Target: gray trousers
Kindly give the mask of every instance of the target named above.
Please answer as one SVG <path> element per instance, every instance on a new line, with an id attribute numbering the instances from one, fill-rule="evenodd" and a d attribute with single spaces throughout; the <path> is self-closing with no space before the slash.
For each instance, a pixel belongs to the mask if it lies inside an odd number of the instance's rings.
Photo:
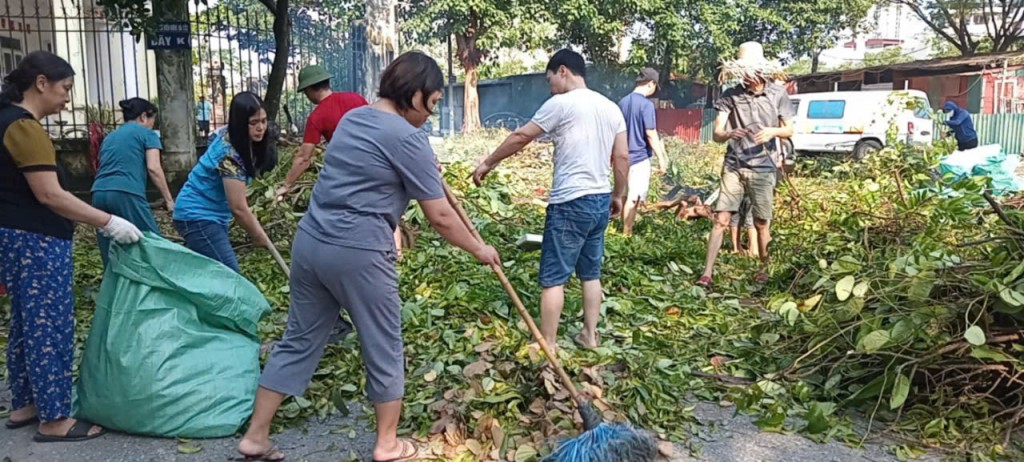
<path id="1" fill-rule="evenodd" d="M 369 399 L 376 404 L 402 399 L 404 392 L 404 358 L 397 273 L 395 269 L 396 256 L 393 252 L 373 251 L 336 246 L 319 240 L 300 228 L 293 243 L 290 288 L 290 309 L 286 331 L 282 340 L 274 346 L 260 380 L 260 386 L 286 395 L 301 396 L 308 386 L 322 356 L 341 307 L 346 309 L 356 329 L 367 374 L 366 389 Z"/>

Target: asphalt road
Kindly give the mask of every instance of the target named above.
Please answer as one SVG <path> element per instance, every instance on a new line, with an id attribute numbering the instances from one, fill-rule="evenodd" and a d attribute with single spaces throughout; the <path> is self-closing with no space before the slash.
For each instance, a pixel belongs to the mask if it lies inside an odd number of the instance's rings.
<path id="1" fill-rule="evenodd" d="M 899 460 L 884 448 L 892 442 L 873 441 L 862 449 L 851 448 L 837 442 L 818 444 L 799 435 L 761 432 L 748 416 L 734 416 L 734 409 L 711 403 L 696 403 L 694 414 L 698 423 L 689 441 L 675 446 L 670 457 L 663 459 L 672 462 L 791 462 L 894 462 Z M 227 461 L 236 458 L 237 438 L 194 440 L 184 444 L 190 448 L 201 447 L 198 452 L 187 454 L 178 449 L 183 443 L 174 439 L 153 438 L 112 433 L 91 441 L 76 443 L 36 443 L 32 441 L 33 426 L 11 431 L 0 427 L 0 456 L 4 462 L 106 461 L 111 462 L 186 462 Z M 291 462 L 335 462 L 368 461 L 372 453 L 374 436 L 365 419 L 359 418 L 362 405 L 352 404 L 350 417 L 332 416 L 322 422 L 311 418 L 305 426 L 292 428 L 274 436 L 274 441 Z M 9 395 L 5 388 L 0 393 L 0 405 L 9 406 Z M 939 461 L 939 457 L 929 456 L 918 460 Z"/>

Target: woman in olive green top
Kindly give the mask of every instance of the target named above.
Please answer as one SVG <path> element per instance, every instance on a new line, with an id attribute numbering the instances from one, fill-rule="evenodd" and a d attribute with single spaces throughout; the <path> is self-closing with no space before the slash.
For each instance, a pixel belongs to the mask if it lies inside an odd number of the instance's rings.
<path id="1" fill-rule="evenodd" d="M 12 411 L 5 426 L 14 429 L 39 422 L 36 442 L 79 441 L 99 437 L 105 430 L 88 422 L 71 418 L 72 363 L 74 348 L 74 324 L 72 278 L 72 240 L 75 220 L 98 227 L 107 236 L 120 243 L 137 242 L 142 233 L 128 221 L 93 208 L 63 189 L 60 183 L 55 148 L 38 120 L 61 112 L 70 99 L 74 71 L 65 60 L 48 52 L 38 51 L 26 55 L 15 70 L 6 76 L 0 94 L 0 249 L 0 284 L 6 285 L 12 304 L 8 341 L 8 377 L 12 394 Z"/>

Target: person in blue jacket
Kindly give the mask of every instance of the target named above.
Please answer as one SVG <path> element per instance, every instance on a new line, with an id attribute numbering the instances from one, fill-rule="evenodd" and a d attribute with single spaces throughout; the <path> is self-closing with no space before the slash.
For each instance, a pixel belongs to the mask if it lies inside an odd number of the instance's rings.
<path id="1" fill-rule="evenodd" d="M 949 116 L 945 123 L 949 126 L 957 141 L 957 150 L 963 151 L 975 148 L 979 145 L 978 135 L 974 127 L 972 119 L 967 111 L 959 107 L 953 101 L 949 101 L 944 104 L 943 109 Z"/>

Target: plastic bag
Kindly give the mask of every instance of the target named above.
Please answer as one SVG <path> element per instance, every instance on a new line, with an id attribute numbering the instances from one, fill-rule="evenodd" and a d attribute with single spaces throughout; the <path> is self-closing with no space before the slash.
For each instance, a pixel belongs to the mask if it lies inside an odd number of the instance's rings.
<path id="1" fill-rule="evenodd" d="M 253 284 L 224 265 L 149 233 L 137 245 L 111 245 L 110 262 L 102 283 L 76 386 L 75 416 L 89 420 L 103 427 L 128 433 L 172 437 L 221 437 L 233 435 L 250 416 L 260 373 L 257 321 L 270 310 L 269 304 Z"/>
<path id="2" fill-rule="evenodd" d="M 973 169 L 979 165 L 994 162 L 999 162 L 1007 157 L 1001 152 L 1001 148 L 999 144 L 991 144 L 964 151 L 955 151 L 940 162 L 940 171 L 942 175 L 951 174 L 957 179 L 962 179 L 972 175 Z"/>
<path id="3" fill-rule="evenodd" d="M 995 160 L 978 165 L 973 168 L 972 173 L 977 176 L 987 176 L 991 178 L 991 186 L 993 193 L 998 195 L 1015 192 L 1021 189 L 1015 174 L 1020 162 L 1020 158 L 1014 155 L 1012 156 L 1004 156 L 1003 159 Z"/>

